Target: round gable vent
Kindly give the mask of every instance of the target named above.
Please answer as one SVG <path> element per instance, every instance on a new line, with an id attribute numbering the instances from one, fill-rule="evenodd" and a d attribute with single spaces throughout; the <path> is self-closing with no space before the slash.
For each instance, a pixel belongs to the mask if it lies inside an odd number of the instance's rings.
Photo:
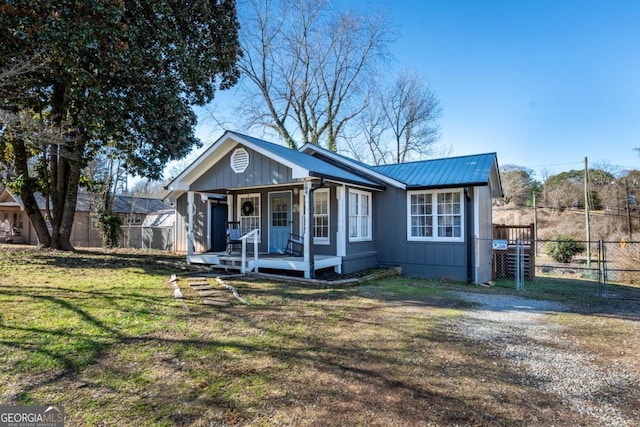
<path id="1" fill-rule="evenodd" d="M 245 171 L 249 164 L 249 155 L 247 151 L 243 148 L 238 148 L 232 153 L 231 160 L 231 167 L 233 171 L 237 173 L 241 173 Z"/>

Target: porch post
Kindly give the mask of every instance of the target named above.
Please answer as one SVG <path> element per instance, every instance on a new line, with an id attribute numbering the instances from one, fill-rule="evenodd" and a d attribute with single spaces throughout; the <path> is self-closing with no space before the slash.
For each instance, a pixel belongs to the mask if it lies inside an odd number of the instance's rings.
<path id="1" fill-rule="evenodd" d="M 314 278 L 314 270 L 313 235 L 312 231 L 313 221 L 313 195 L 311 181 L 306 179 L 304 182 L 305 208 L 305 212 L 306 216 L 305 220 L 304 243 L 303 250 L 304 248 L 304 262 L 305 266 L 304 275 L 305 278 Z"/>
<path id="2" fill-rule="evenodd" d="M 193 254 L 195 249 L 193 223 L 193 217 L 195 208 L 194 199 L 194 191 L 189 191 L 187 195 L 187 202 L 188 224 L 188 238 L 187 259 L 187 263 L 190 264 L 190 259 Z"/>
<path id="3" fill-rule="evenodd" d="M 234 196 L 231 194 L 227 194 L 227 211 L 228 209 L 227 220 L 230 221 L 234 221 L 234 214 L 233 210 L 234 202 Z"/>
<path id="4" fill-rule="evenodd" d="M 336 246 L 336 256 L 345 256 L 346 254 L 346 185 L 342 185 L 341 187 L 337 187 L 337 193 L 338 215 L 337 219 L 338 223 L 337 225 Z"/>

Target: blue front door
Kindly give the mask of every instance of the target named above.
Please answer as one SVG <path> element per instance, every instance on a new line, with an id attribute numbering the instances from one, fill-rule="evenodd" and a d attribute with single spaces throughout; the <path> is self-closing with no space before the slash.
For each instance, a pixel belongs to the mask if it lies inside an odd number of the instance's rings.
<path id="1" fill-rule="evenodd" d="M 269 253 L 284 253 L 291 230 L 291 192 L 278 192 L 276 193 L 269 193 Z"/>

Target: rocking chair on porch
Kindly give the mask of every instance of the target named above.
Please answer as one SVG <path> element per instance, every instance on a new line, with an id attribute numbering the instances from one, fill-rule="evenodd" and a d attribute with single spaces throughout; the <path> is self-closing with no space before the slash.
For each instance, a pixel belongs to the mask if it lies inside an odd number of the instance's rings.
<path id="1" fill-rule="evenodd" d="M 234 245 L 242 245 L 241 236 L 242 238 L 242 232 L 240 226 L 240 222 L 234 221 L 226 222 L 226 243 L 227 253 L 230 254 L 233 250 Z"/>
<path id="2" fill-rule="evenodd" d="M 304 241 L 303 237 L 293 234 L 289 234 L 289 236 L 286 249 L 285 248 L 285 253 L 290 255 L 297 256 L 302 256 L 304 251 Z"/>

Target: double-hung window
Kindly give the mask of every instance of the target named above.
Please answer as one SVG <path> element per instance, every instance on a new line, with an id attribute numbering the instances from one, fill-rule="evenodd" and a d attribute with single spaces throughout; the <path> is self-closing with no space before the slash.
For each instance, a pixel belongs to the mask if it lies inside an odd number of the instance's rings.
<path id="1" fill-rule="evenodd" d="M 349 192 L 349 241 L 367 241 L 372 239 L 372 216 L 371 193 L 351 189 Z"/>
<path id="2" fill-rule="evenodd" d="M 313 200 L 314 204 L 313 213 L 313 228 L 314 244 L 330 244 L 329 231 L 330 218 L 329 193 L 329 189 L 327 188 L 315 190 L 313 194 Z M 306 203 L 303 193 L 301 197 L 302 212 L 301 219 L 302 223 L 301 230 L 306 230 Z"/>
<path id="3" fill-rule="evenodd" d="M 463 232 L 463 197 L 462 190 L 442 190 L 440 191 L 408 191 L 407 202 L 408 220 L 407 227 L 407 240 L 418 241 L 427 240 L 464 241 Z"/>

